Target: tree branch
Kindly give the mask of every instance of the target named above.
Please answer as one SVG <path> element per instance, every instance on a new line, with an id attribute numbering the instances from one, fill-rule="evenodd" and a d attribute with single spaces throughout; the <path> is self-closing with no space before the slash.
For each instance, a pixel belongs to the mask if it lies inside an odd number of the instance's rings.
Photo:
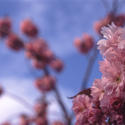
<path id="1" fill-rule="evenodd" d="M 81 88 L 81 90 L 83 90 L 87 87 L 88 81 L 92 71 L 93 65 L 94 67 L 94 61 L 95 63 L 98 53 L 98 51 L 96 45 L 95 46 L 93 52 L 89 60 L 86 71 L 84 76 L 83 81 Z"/>
<path id="2" fill-rule="evenodd" d="M 5 91 L 5 94 L 13 99 L 17 101 L 21 104 L 28 109 L 33 112 L 33 108 L 31 104 L 28 103 L 30 102 L 28 102 L 24 99 L 23 98 L 16 95 L 7 91 Z"/>
<path id="3" fill-rule="evenodd" d="M 56 96 L 56 100 L 57 100 L 63 112 L 64 116 L 66 120 L 66 125 L 71 125 L 71 119 L 69 115 L 65 105 L 63 101 L 60 93 L 57 87 L 55 86 L 53 90 Z M 49 75 L 49 72 L 47 68 L 46 68 L 42 71 L 44 71 L 44 74 Z"/>

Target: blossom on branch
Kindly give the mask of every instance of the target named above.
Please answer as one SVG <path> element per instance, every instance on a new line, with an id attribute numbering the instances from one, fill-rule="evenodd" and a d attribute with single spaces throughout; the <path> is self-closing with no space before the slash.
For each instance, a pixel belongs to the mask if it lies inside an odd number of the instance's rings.
<path id="1" fill-rule="evenodd" d="M 76 117 L 76 125 L 93 125 L 91 124 L 100 125 L 104 125 L 108 124 L 115 125 L 124 125 L 125 123 L 125 55 L 125 45 L 124 47 L 125 41 L 125 29 L 120 27 L 118 27 L 114 24 L 113 23 L 107 27 L 103 27 L 101 32 L 103 35 L 103 39 L 98 42 L 98 48 L 103 56 L 104 60 L 100 63 L 100 70 L 102 73 L 102 78 L 100 79 L 96 79 L 93 84 L 91 88 L 91 97 L 88 96 L 84 94 L 79 94 L 81 95 L 76 96 L 73 102 L 73 109 L 75 113 Z"/>

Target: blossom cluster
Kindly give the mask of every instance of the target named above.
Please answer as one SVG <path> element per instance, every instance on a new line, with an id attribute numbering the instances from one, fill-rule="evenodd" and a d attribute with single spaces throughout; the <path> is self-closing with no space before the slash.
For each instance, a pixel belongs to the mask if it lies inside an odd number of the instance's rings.
<path id="1" fill-rule="evenodd" d="M 99 34 L 101 35 L 101 27 L 106 26 L 108 24 L 112 24 L 110 23 L 114 22 L 116 26 L 124 26 L 125 22 L 125 14 L 116 14 L 112 12 L 110 12 L 110 13 L 106 15 L 106 17 L 100 20 L 95 22 L 93 28 L 94 26 L 95 31 Z"/>
<path id="2" fill-rule="evenodd" d="M 16 52 L 21 51 L 19 50 L 24 50 L 26 57 L 32 61 L 32 66 L 38 70 L 39 70 L 43 71 L 43 75 L 36 79 L 34 83 L 35 87 L 38 89 L 41 94 L 41 99 L 35 105 L 33 109 L 33 113 L 34 112 L 33 116 L 25 115 L 27 114 L 22 114 L 20 115 L 18 124 L 21 125 L 29 125 L 33 124 L 38 125 L 49 125 L 48 115 L 47 113 L 48 105 L 49 103 L 47 102 L 46 95 L 47 93 L 53 90 L 54 91 L 56 84 L 56 78 L 50 74 L 48 68 L 50 68 L 56 72 L 57 73 L 61 72 L 63 70 L 64 66 L 63 62 L 58 58 L 56 56 L 51 50 L 48 45 L 46 41 L 43 38 L 39 37 L 39 31 L 37 27 L 32 21 L 33 20 L 27 19 L 23 20 L 20 25 L 20 29 L 22 33 L 22 35 L 24 35 L 27 37 L 28 41 L 24 40 L 18 35 L 15 33 L 14 32 L 12 28 L 12 22 L 10 18 L 8 17 L 3 17 L 5 18 L 0 18 L 0 36 L 1 40 L 5 41 L 6 46 L 10 49 Z M 53 121 L 55 122 L 51 124 L 53 125 L 64 125 L 64 123 L 60 121 Z M 0 85 L 0 96 L 4 94 L 6 92 Z M 11 123 L 7 121 L 7 122 L 1 124 L 4 125 L 11 125 Z M 59 94 L 58 97 L 59 99 Z"/>
<path id="3" fill-rule="evenodd" d="M 76 125 L 125 125 L 125 29 L 117 26 L 113 23 L 107 27 L 103 27 L 101 32 L 103 35 L 103 39 L 100 40 L 97 44 L 100 51 L 102 55 L 104 60 L 100 62 L 100 71 L 102 72 L 102 76 L 101 79 L 96 79 L 93 84 L 91 88 L 91 92 L 89 96 L 89 94 L 84 94 L 84 90 L 82 94 L 78 94 L 75 98 L 73 102 L 73 109 L 75 113 L 76 117 Z"/>
<path id="4" fill-rule="evenodd" d="M 125 14 L 118 14 L 111 12 L 109 13 L 102 19 L 98 21 L 94 22 L 93 27 L 96 32 L 99 36 L 102 36 L 101 29 L 102 27 L 107 26 L 107 25 L 112 23 L 113 21 L 115 25 L 118 26 L 124 26 L 125 24 Z M 76 38 L 74 42 L 74 44 L 78 51 L 83 54 L 88 54 L 89 51 L 90 53 L 90 49 L 91 51 L 94 45 L 94 38 L 90 35 L 86 33 L 85 32 L 81 38 Z"/>
<path id="5" fill-rule="evenodd" d="M 86 33 L 87 34 L 83 34 L 83 36 L 80 40 L 80 38 L 76 38 L 74 42 L 75 46 L 78 50 L 80 53 L 86 54 L 93 48 L 94 44 L 94 40 L 92 36 Z"/>
<path id="6" fill-rule="evenodd" d="M 24 49 L 25 51 L 26 57 L 32 60 L 32 64 L 36 69 L 43 70 L 48 66 L 50 66 L 53 70 L 57 72 L 61 72 L 63 69 L 64 64 L 63 63 L 60 59 L 58 59 L 50 49 L 46 41 L 42 38 L 38 37 L 38 29 L 34 23 L 30 20 L 29 19 L 25 19 L 25 20 L 21 22 L 20 28 L 23 34 L 27 36 L 31 40 L 28 42 L 26 42 L 20 38 L 20 36 L 13 32 L 12 27 L 11 20 L 9 17 L 5 17 L 0 19 L 0 38 L 4 38 L 6 43 L 7 47 L 15 51 L 18 51 Z M 35 86 L 40 90 L 47 91 L 52 89 L 56 82 L 55 78 L 53 76 L 49 76 L 45 74 L 45 76 L 37 79 L 35 83 Z"/>

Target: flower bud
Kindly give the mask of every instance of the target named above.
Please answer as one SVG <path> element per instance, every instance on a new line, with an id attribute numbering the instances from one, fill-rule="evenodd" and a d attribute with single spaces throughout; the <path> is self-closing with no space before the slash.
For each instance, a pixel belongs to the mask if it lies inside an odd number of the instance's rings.
<path id="1" fill-rule="evenodd" d="M 88 34 L 84 34 L 82 39 L 77 38 L 74 43 L 79 52 L 84 53 L 82 54 L 87 54 L 92 48 L 94 46 L 94 42 L 93 38 L 89 35 Z"/>
<path id="2" fill-rule="evenodd" d="M 32 62 L 33 67 L 35 67 L 37 69 L 44 69 L 46 67 L 46 63 L 43 61 L 39 61 L 35 59 L 33 59 Z"/>
<path id="3" fill-rule="evenodd" d="M 40 91 L 45 92 L 51 91 L 54 87 L 56 82 L 56 79 L 54 77 L 50 76 L 44 76 L 41 78 L 36 79 L 35 83 L 36 89 L 37 87 Z"/>
<path id="4" fill-rule="evenodd" d="M 19 125 L 30 125 L 29 120 L 27 115 L 23 114 L 20 116 Z"/>
<path id="5" fill-rule="evenodd" d="M 7 47 L 16 51 L 17 51 L 21 50 L 24 46 L 24 44 L 22 40 L 16 35 L 14 34 L 10 34 L 7 39 L 6 42 Z"/>
<path id="6" fill-rule="evenodd" d="M 40 102 L 35 104 L 34 108 L 37 115 L 38 116 L 42 116 L 46 115 L 47 107 L 48 106 L 47 102 L 43 101 L 40 103 Z"/>
<path id="7" fill-rule="evenodd" d="M 38 34 L 38 30 L 36 26 L 31 20 L 27 19 L 25 19 L 25 20 L 21 22 L 20 28 L 21 30 L 26 36 L 31 37 L 36 37 Z"/>
<path id="8" fill-rule="evenodd" d="M 64 123 L 60 121 L 56 121 L 51 124 L 53 125 L 64 125 Z"/>
<path id="9" fill-rule="evenodd" d="M 120 26 L 124 26 L 125 24 L 125 15 L 121 14 L 117 16 L 116 16 L 113 21 L 115 24 L 115 25 Z"/>
<path id="10" fill-rule="evenodd" d="M 63 62 L 62 61 L 58 59 L 54 59 L 50 64 L 51 68 L 58 72 L 61 72 L 63 70 L 64 66 Z"/>
<path id="11" fill-rule="evenodd" d="M 35 125 L 48 125 L 48 121 L 47 121 L 46 117 L 44 117 L 38 116 L 37 118 L 36 116 Z"/>
<path id="12" fill-rule="evenodd" d="M 8 36 L 11 31 L 11 20 L 7 17 L 3 18 L 1 18 L 0 21 L 0 37 L 4 37 Z"/>
<path id="13" fill-rule="evenodd" d="M 10 122 L 5 122 L 0 125 L 11 125 Z"/>

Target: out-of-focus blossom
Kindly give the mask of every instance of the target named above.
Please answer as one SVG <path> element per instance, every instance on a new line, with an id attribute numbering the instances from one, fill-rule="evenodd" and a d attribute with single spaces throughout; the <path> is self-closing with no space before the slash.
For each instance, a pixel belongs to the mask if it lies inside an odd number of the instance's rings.
<path id="1" fill-rule="evenodd" d="M 60 121 L 56 121 L 51 124 L 53 125 L 64 125 L 64 123 Z"/>
<path id="2" fill-rule="evenodd" d="M 53 59 L 55 60 L 51 61 L 50 65 L 52 69 L 53 69 L 58 72 L 61 72 L 63 70 L 64 66 L 63 62 L 59 59 Z"/>
<path id="3" fill-rule="evenodd" d="M 46 100 L 46 96 L 42 96 L 42 98 L 40 98 L 40 100 L 35 104 L 34 109 L 35 113 L 34 120 L 35 125 L 48 125 L 47 111 L 48 107 L 48 102 Z"/>
<path id="4" fill-rule="evenodd" d="M 28 42 L 25 46 L 26 50 L 26 55 L 27 57 L 36 61 L 36 60 L 39 61 L 34 63 L 43 62 L 42 65 L 44 62 L 44 64 L 48 63 L 47 64 L 54 58 L 54 54 L 53 53 L 48 47 L 47 42 L 46 44 L 45 40 L 41 39 L 37 39 L 33 41 L 29 43 Z"/>
<path id="5" fill-rule="evenodd" d="M 109 24 L 113 23 L 112 22 L 117 26 L 124 26 L 125 24 L 125 15 L 124 14 L 116 15 L 112 14 L 114 13 L 109 13 L 105 18 L 101 20 L 94 23 L 94 28 L 97 33 L 102 35 L 101 32 L 101 28 L 108 25 Z"/>
<path id="6" fill-rule="evenodd" d="M 114 22 L 116 26 L 124 26 L 125 24 L 125 14 L 121 14 L 117 15 L 115 18 L 114 16 L 113 22 Z"/>
<path id="7" fill-rule="evenodd" d="M 35 67 L 37 69 L 44 69 L 46 67 L 46 63 L 43 61 L 39 61 L 35 59 L 33 59 L 32 62 L 33 67 Z"/>
<path id="8" fill-rule="evenodd" d="M 53 89 L 54 89 L 55 84 L 56 82 L 56 80 L 53 76 L 47 75 L 45 76 L 44 76 L 40 78 L 36 79 L 35 84 L 35 85 L 39 90 L 43 92 L 47 92 Z"/>
<path id="9" fill-rule="evenodd" d="M 79 50 L 77 51 L 81 51 L 79 52 L 86 54 L 91 50 L 94 45 L 94 41 L 92 37 L 93 36 L 91 36 L 88 34 L 84 34 L 82 38 L 80 40 L 79 38 L 75 39 L 74 43 L 76 48 Z"/>
<path id="10" fill-rule="evenodd" d="M 5 122 L 0 125 L 11 125 L 11 123 L 9 122 Z"/>
<path id="11" fill-rule="evenodd" d="M 43 101 L 41 102 L 39 102 L 35 104 L 34 109 L 37 116 L 42 116 L 46 115 L 48 105 L 47 102 Z"/>
<path id="12" fill-rule="evenodd" d="M 26 35 L 29 37 L 36 37 L 38 34 L 38 29 L 34 23 L 29 19 L 26 19 L 22 21 L 20 27 L 21 31 Z"/>
<path id="13" fill-rule="evenodd" d="M 18 51 L 22 49 L 23 47 L 24 49 L 24 44 L 21 38 L 15 34 L 10 34 L 7 39 L 6 42 L 7 47 L 8 47 L 13 50 Z"/>
<path id="14" fill-rule="evenodd" d="M 19 125 L 30 125 L 30 121 L 27 115 L 23 114 L 21 116 L 20 114 Z"/>
<path id="15" fill-rule="evenodd" d="M 109 24 L 110 24 L 111 21 L 113 16 L 112 14 L 108 14 L 105 18 L 99 21 L 97 21 L 94 23 L 94 27 L 95 31 L 99 34 L 101 34 L 101 28 Z"/>
<path id="16" fill-rule="evenodd" d="M 0 18 L 0 36 L 1 38 L 4 37 L 8 36 L 11 31 L 11 22 L 10 18 L 6 17 L 4 18 Z"/>
<path id="17" fill-rule="evenodd" d="M 43 117 L 39 116 L 37 117 L 36 117 L 35 121 L 35 125 L 48 125 L 48 119 L 47 121 L 46 117 Z"/>

